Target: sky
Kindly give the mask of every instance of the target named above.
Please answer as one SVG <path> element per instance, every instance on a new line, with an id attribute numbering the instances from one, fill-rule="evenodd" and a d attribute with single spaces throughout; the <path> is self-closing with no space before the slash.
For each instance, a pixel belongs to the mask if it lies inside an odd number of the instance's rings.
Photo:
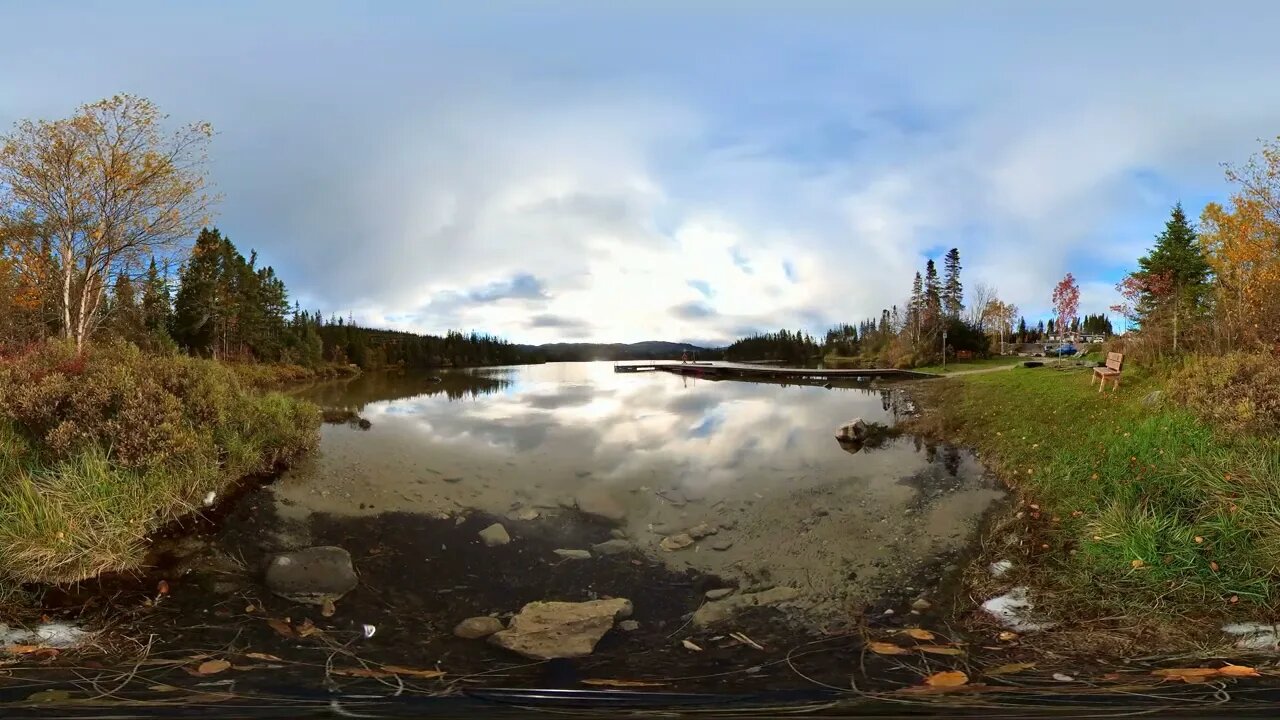
<path id="1" fill-rule="evenodd" d="M 214 223 L 241 248 L 275 267 L 303 307 L 353 317 L 359 324 L 432 332 L 451 328 L 489 331 L 517 342 L 682 340 L 715 345 L 756 330 L 799 327 L 818 334 L 833 323 L 859 321 L 906 299 L 914 272 L 953 246 L 961 251 L 964 284 L 990 284 L 1032 320 L 1049 316 L 1052 286 L 1069 271 L 1081 284 L 1081 313 L 1105 312 L 1116 300 L 1114 284 L 1148 247 L 1177 201 L 1195 218 L 1205 203 L 1229 194 L 1221 163 L 1242 163 L 1280 129 L 1280 56 L 1274 41 L 1280 2 L 1044 1 L 646 2 L 32 2 L 4 0 L 0 25 L 11 29 L 0 47 L 0 128 L 20 119 L 66 117 L 79 105 L 123 91 L 149 97 L 177 123 L 210 121 L 216 130 L 208 173 L 221 196 Z"/>

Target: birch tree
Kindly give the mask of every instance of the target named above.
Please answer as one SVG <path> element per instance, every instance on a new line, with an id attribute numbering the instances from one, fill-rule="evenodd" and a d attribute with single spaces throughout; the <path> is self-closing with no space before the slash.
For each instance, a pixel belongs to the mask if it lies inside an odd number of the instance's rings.
<path id="1" fill-rule="evenodd" d="M 53 259 L 57 322 L 62 335 L 81 347 L 103 321 L 106 291 L 118 274 L 139 266 L 151 255 L 163 255 L 205 223 L 213 199 L 206 192 L 207 147 L 213 133 L 210 124 L 202 122 L 187 125 L 167 134 L 162 127 L 166 118 L 150 100 L 132 95 L 120 95 L 80 107 L 71 117 L 57 120 L 26 120 L 18 122 L 9 134 L 0 137 L 0 221 L 10 229 L 10 241 L 28 245 L 30 253 L 47 246 Z M 19 234 L 11 230 L 17 227 L 27 228 Z"/>

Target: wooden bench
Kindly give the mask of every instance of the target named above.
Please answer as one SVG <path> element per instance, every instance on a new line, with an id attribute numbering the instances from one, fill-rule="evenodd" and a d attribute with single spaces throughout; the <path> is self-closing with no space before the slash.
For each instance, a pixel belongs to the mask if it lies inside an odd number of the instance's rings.
<path id="1" fill-rule="evenodd" d="M 1091 386 L 1094 378 L 1100 379 L 1099 392 L 1104 389 L 1109 379 L 1113 382 L 1113 390 L 1118 388 L 1119 379 L 1121 374 L 1124 356 L 1122 353 L 1109 352 L 1107 356 L 1105 366 L 1095 368 L 1091 382 Z"/>
<path id="2" fill-rule="evenodd" d="M 974 357 L 974 352 L 967 350 L 960 350 L 955 352 L 955 356 L 957 360 L 972 360 Z"/>

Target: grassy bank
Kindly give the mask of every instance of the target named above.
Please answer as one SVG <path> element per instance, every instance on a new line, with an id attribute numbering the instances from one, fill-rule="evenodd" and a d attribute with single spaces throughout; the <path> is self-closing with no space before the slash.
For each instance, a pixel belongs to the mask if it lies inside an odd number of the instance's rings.
<path id="1" fill-rule="evenodd" d="M 1011 486 L 1022 503 L 989 541 L 992 552 L 1016 562 L 1014 581 L 1031 583 L 1043 605 L 1063 620 L 1165 616 L 1259 616 L 1275 610 L 1280 597 L 1274 584 L 1280 571 L 1280 448 L 1274 440 L 1223 431 L 1219 422 L 1211 426 L 1167 397 L 1149 397 L 1150 392 L 1176 386 L 1138 368 L 1126 369 L 1119 391 L 1100 394 L 1089 384 L 1090 371 L 1016 368 L 1006 372 L 978 374 L 928 384 L 922 390 L 928 411 L 919 421 L 922 430 L 976 448 L 984 462 Z"/>
<path id="2" fill-rule="evenodd" d="M 949 361 L 944 368 L 941 364 L 924 366 L 915 369 L 922 372 L 945 374 L 975 370 L 1008 367 L 1027 360 L 1027 358 L 1012 356 L 995 356 L 987 358 L 958 361 Z"/>
<path id="3" fill-rule="evenodd" d="M 208 493 L 220 493 L 244 477 L 267 472 L 315 446 L 320 413 L 312 406 L 276 393 L 254 391 L 234 370 L 216 362 L 180 356 L 147 355 L 128 344 L 97 345 L 78 355 L 70 345 L 52 342 L 18 356 L 0 360 L 0 581 L 68 582 L 137 566 L 145 555 L 148 535 L 161 526 L 201 506 Z"/>

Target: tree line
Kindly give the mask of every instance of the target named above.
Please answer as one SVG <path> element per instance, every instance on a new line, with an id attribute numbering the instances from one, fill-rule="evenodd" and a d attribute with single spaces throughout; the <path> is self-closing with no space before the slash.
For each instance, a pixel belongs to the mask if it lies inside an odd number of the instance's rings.
<path id="1" fill-rule="evenodd" d="M 438 336 L 362 328 L 339 317 L 324 318 L 290 303 L 286 286 L 271 266 L 259 266 L 255 251 L 246 257 L 218 229 L 205 226 L 215 197 L 206 192 L 207 147 L 213 131 L 207 123 L 194 123 L 167 134 L 162 128 L 165 117 L 151 101 L 127 94 L 81 106 L 69 119 L 18 122 L 0 141 L 0 346 L 26 345 L 50 336 L 64 337 L 79 347 L 98 337 L 120 338 L 152 352 L 182 352 L 229 360 L 295 363 L 313 368 L 324 363 L 352 363 L 362 367 L 506 364 L 522 361 L 525 355 L 513 345 L 489 335 L 453 332 Z"/>

